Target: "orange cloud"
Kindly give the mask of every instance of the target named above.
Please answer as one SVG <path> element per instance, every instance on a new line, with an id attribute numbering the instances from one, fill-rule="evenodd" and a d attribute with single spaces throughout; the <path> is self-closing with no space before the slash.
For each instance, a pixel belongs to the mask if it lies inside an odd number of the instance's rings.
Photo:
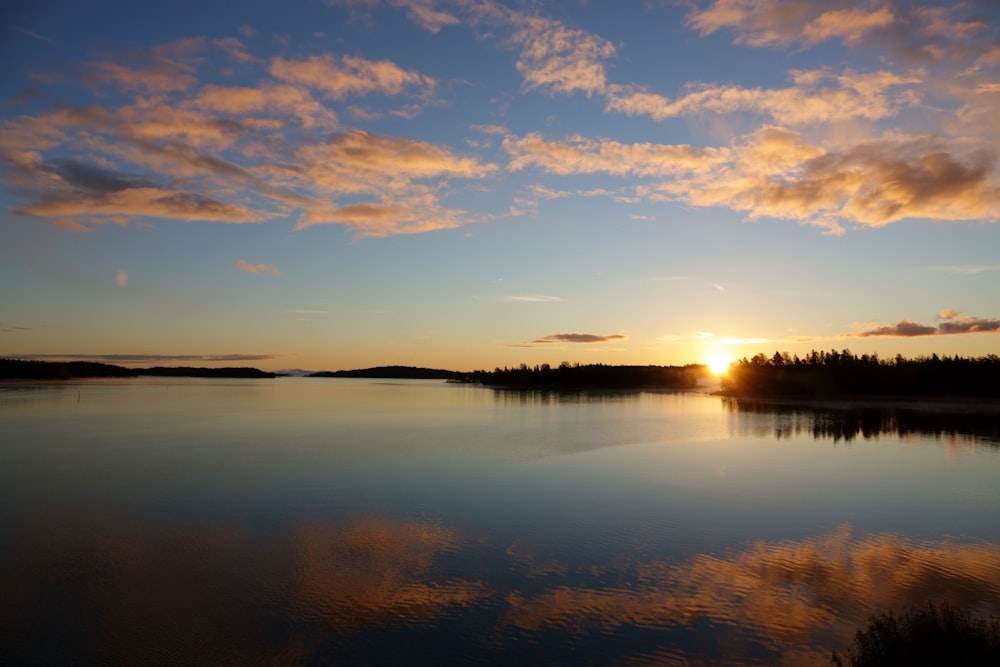
<path id="1" fill-rule="evenodd" d="M 570 29 L 560 22 L 544 18 L 519 15 L 516 20 L 516 30 L 512 41 L 521 47 L 521 53 L 516 66 L 528 87 L 566 93 L 581 91 L 589 95 L 602 92 L 606 85 L 606 74 L 603 61 L 615 54 L 615 46 L 598 36 L 579 30 Z"/>
<path id="2" fill-rule="evenodd" d="M 414 22 L 430 32 L 437 33 L 443 27 L 449 25 L 455 25 L 459 23 L 459 19 L 449 13 L 435 7 L 436 0 L 390 0 L 394 6 L 406 8 L 410 17 Z"/>
<path id="3" fill-rule="evenodd" d="M 251 264 L 242 259 L 237 262 L 235 266 L 238 270 L 258 275 L 265 273 L 269 273 L 276 276 L 281 276 L 282 274 L 280 270 L 273 264 Z"/>
<path id="4" fill-rule="evenodd" d="M 210 221 L 232 223 L 255 223 L 265 221 L 269 216 L 240 205 L 222 202 L 204 196 L 173 191 L 152 187 L 139 187 L 108 193 L 72 193 L 50 195 L 38 202 L 13 209 L 15 213 L 34 216 L 52 217 L 88 215 L 110 216 L 127 215 L 166 218 L 193 221 Z"/>
<path id="5" fill-rule="evenodd" d="M 504 147 L 512 157 L 508 167 L 514 170 L 535 166 L 559 175 L 601 173 L 613 175 L 664 176 L 670 180 L 635 186 L 636 196 L 652 200 L 675 200 L 698 206 L 724 206 L 747 213 L 750 218 L 770 217 L 795 220 L 823 227 L 832 233 L 844 233 L 840 221 L 849 221 L 868 226 L 883 226 L 909 217 L 943 220 L 1000 220 L 1000 183 L 993 169 L 993 154 L 986 150 L 971 149 L 956 141 L 950 146 L 944 139 L 930 136 L 889 135 L 841 147 L 807 143 L 801 134 L 781 127 L 764 126 L 732 147 L 698 148 L 686 145 L 622 144 L 618 142 L 576 138 L 561 142 L 547 141 L 537 134 L 505 139 Z"/>
<path id="6" fill-rule="evenodd" d="M 353 131 L 327 136 L 304 134 L 289 142 L 286 130 L 335 130 L 338 124 L 337 114 L 315 99 L 309 89 L 314 88 L 332 97 L 372 93 L 397 94 L 413 88 L 424 94 L 433 89 L 434 80 L 385 62 L 327 55 L 304 61 L 275 59 L 269 69 L 284 81 L 266 80 L 256 87 L 196 86 L 193 64 L 207 43 L 201 38 L 155 48 L 132 58 L 177 79 L 175 85 L 151 75 L 144 91 L 158 90 L 157 98 L 142 97 L 118 107 L 91 106 L 84 110 L 67 109 L 7 120 L 0 125 L 0 158 L 7 168 L 3 179 L 28 201 L 12 210 L 23 215 L 53 218 L 65 230 L 84 232 L 107 219 L 135 216 L 226 222 L 259 222 L 298 213 L 297 229 L 328 223 L 348 225 L 361 235 L 382 236 L 456 227 L 473 221 L 466 212 L 442 206 L 438 194 L 451 178 L 482 178 L 497 168 L 431 143 Z M 107 84 L 138 92 L 130 77 L 141 79 L 146 70 L 96 67 Z M 89 156 L 87 162 L 48 158 L 57 152 Z M 227 41 L 212 45 L 232 51 L 242 43 Z"/>
<path id="7" fill-rule="evenodd" d="M 695 9 L 688 15 L 688 25 L 703 35 L 711 34 L 721 29 L 732 29 L 736 34 L 736 43 L 754 47 L 777 46 L 788 46 L 797 42 L 812 45 L 833 38 L 840 38 L 848 42 L 859 41 L 866 32 L 890 27 L 896 19 L 890 4 L 877 0 L 872 3 L 871 9 L 859 7 L 842 9 L 843 3 L 833 0 L 717 0 L 704 10 Z"/>
<path id="8" fill-rule="evenodd" d="M 699 148 L 688 145 L 642 144 L 626 144 L 615 141 L 574 137 L 564 141 L 546 141 L 540 133 L 532 133 L 520 138 L 508 137 L 503 140 L 503 147 L 510 155 L 509 169 L 516 171 L 532 166 L 539 167 L 548 172 L 563 175 L 605 173 L 612 175 L 662 176 L 692 171 L 704 171 L 727 161 L 729 149 Z"/>
<path id="9" fill-rule="evenodd" d="M 658 121 L 680 116 L 696 116 L 704 112 L 723 113 L 749 112 L 767 116 L 780 123 L 796 125 L 808 123 L 830 122 L 859 118 L 873 120 L 895 115 L 902 107 L 917 102 L 912 92 L 892 94 L 890 90 L 920 83 L 920 79 L 885 71 L 862 73 L 848 70 L 837 76 L 826 70 L 791 71 L 795 86 L 778 89 L 744 88 L 740 86 L 694 85 L 690 92 L 676 99 L 641 91 L 635 91 L 623 86 L 611 87 L 606 109 L 633 116 L 647 115 Z M 821 86 L 826 81 L 834 81 L 835 86 Z"/>
<path id="10" fill-rule="evenodd" d="M 338 99 L 353 95 L 364 95 L 374 93 L 398 95 L 408 88 L 416 88 L 423 92 L 433 92 L 435 80 L 416 72 L 404 70 L 390 61 L 374 61 L 347 55 L 338 58 L 330 53 L 301 60 L 289 60 L 279 57 L 272 60 L 269 68 L 270 74 L 281 81 L 307 86 L 321 91 L 331 98 Z"/>
<path id="11" fill-rule="evenodd" d="M 338 124 L 336 113 L 315 100 L 305 87 L 266 82 L 256 88 L 209 85 L 203 86 L 191 103 L 193 107 L 211 112 L 216 112 L 234 116 L 244 116 L 248 114 L 269 113 L 280 117 L 278 128 L 285 126 L 284 117 L 293 116 L 299 121 L 304 129 L 335 129 Z"/>

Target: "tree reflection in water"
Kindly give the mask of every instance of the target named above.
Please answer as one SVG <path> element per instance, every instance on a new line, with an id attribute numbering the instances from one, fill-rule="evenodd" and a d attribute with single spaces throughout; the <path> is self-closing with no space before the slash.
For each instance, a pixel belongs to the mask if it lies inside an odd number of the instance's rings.
<path id="1" fill-rule="evenodd" d="M 930 436 L 973 445 L 1000 448 L 1000 403 L 913 403 L 829 401 L 802 403 L 788 401 L 727 398 L 722 399 L 727 410 L 735 416 L 754 415 L 754 422 L 736 423 L 739 434 L 781 438 L 809 435 L 815 438 L 849 442 L 858 438 L 870 439 L 882 437 Z"/>

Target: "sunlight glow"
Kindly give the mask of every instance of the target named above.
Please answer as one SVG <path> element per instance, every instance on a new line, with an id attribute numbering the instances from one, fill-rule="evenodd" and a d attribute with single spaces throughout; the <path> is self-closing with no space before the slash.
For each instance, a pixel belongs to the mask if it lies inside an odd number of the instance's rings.
<path id="1" fill-rule="evenodd" d="M 733 359 L 728 353 L 722 352 L 714 352 L 706 358 L 705 362 L 709 368 L 711 372 L 717 375 L 721 375 L 726 372 Z"/>

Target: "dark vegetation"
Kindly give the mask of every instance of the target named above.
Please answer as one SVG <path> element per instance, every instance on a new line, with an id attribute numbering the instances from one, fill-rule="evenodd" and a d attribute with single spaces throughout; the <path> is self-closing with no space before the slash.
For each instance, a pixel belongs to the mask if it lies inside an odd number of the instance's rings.
<path id="1" fill-rule="evenodd" d="M 262 371 L 258 369 L 249 367 L 232 367 L 214 368 L 192 367 L 151 367 L 153 368 L 136 369 L 139 375 L 147 376 L 180 377 L 223 378 L 272 378 L 276 377 L 274 373 Z"/>
<path id="2" fill-rule="evenodd" d="M 81 361 L 65 362 L 51 362 L 30 360 L 0 359 L 0 378 L 9 379 L 22 379 L 55 380 L 77 378 L 102 377 L 134 377 L 139 374 L 137 370 L 108 364 Z"/>
<path id="3" fill-rule="evenodd" d="M 831 352 L 814 351 L 802 358 L 777 352 L 770 358 L 762 354 L 732 363 L 722 381 L 722 389 L 728 394 L 737 396 L 815 398 L 859 397 L 929 397 L 1000 398 L 1000 356 L 992 355 L 980 358 L 942 357 L 935 355 L 908 360 L 899 355 L 892 359 L 882 359 L 875 355 L 854 355 L 848 350 Z"/>
<path id="4" fill-rule="evenodd" d="M 889 612 L 871 618 L 867 627 L 857 632 L 844 657 L 834 652 L 829 665 L 839 667 L 917 667 L 926 665 L 973 666 L 987 666 L 1000 665 L 1000 621 L 975 617 L 944 603 L 936 607 L 931 603 L 925 608 L 913 609 L 898 617 Z"/>
<path id="5" fill-rule="evenodd" d="M 253 368 L 237 367 L 215 368 L 185 367 L 160 367 L 132 369 L 114 365 L 83 361 L 61 362 L 9 359 L 0 359 L 0 378 L 5 379 L 34 380 L 61 380 L 79 378 L 156 376 L 177 377 L 232 378 L 274 378 L 274 374 Z"/>
<path id="6" fill-rule="evenodd" d="M 564 362 L 554 369 L 547 364 L 531 367 L 523 364 L 516 368 L 497 368 L 493 371 L 476 371 L 468 375 L 468 380 L 490 386 L 506 388 L 574 390 L 587 389 L 682 389 L 696 386 L 698 379 L 708 373 L 704 365 L 670 366 L 614 366 L 599 364 L 581 365 Z"/>
<path id="7" fill-rule="evenodd" d="M 308 377 L 372 378 L 397 379 L 429 379 L 452 380 L 462 380 L 469 374 L 454 371 L 403 366 L 381 366 L 366 369 L 331 371 L 322 371 L 308 374 Z"/>
<path id="8" fill-rule="evenodd" d="M 476 383 L 494 387 L 518 389 L 566 389 L 570 390 L 593 389 L 688 388 L 695 386 L 699 377 L 708 373 L 704 365 L 690 365 L 682 367 L 651 366 L 614 366 L 599 364 L 583 365 L 564 362 L 554 369 L 548 363 L 531 367 L 524 364 L 514 368 L 496 368 L 492 371 L 480 370 L 464 372 L 402 366 L 386 366 L 355 370 L 327 371 L 312 373 L 310 377 L 425 379 L 441 379 L 453 382 Z"/>

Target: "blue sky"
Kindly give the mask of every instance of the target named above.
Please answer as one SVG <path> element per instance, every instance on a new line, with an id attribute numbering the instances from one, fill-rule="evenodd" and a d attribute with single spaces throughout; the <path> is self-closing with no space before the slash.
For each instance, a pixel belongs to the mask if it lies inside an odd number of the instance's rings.
<path id="1" fill-rule="evenodd" d="M 73 3 L 39 1 L 4 8 L 0 90 L 0 355 L 87 358 L 130 364 L 254 365 L 263 368 L 354 368 L 393 363 L 469 370 L 524 363 L 685 364 L 721 356 L 835 348 L 882 355 L 995 354 L 1000 340 L 1000 185 L 995 119 L 1000 108 L 1000 10 L 994 2 L 935 3 L 772 0 L 493 2 L 485 0 L 329 0 L 325 2 Z"/>

